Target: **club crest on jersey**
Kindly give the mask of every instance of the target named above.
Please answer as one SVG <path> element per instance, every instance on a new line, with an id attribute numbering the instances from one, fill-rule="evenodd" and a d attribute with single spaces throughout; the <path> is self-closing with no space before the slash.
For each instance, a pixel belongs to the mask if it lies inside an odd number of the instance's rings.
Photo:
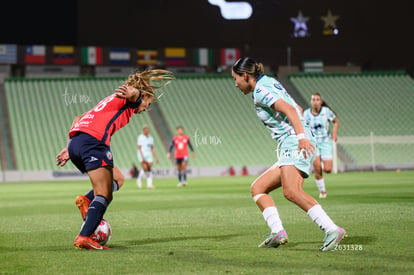
<path id="1" fill-rule="evenodd" d="M 112 160 L 112 155 L 111 151 L 107 151 L 106 156 L 109 160 Z"/>

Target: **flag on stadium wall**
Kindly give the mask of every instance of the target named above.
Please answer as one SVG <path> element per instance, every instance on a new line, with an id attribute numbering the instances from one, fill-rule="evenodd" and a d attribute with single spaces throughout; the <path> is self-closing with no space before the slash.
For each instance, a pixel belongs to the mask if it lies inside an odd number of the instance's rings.
<path id="1" fill-rule="evenodd" d="M 82 64 L 89 65 L 102 65 L 102 48 L 100 47 L 96 47 L 91 46 L 87 47 L 82 47 Z"/>
<path id="2" fill-rule="evenodd" d="M 110 48 L 109 56 L 109 60 L 110 64 L 115 65 L 129 65 L 130 63 L 130 57 L 131 59 L 130 53 L 128 48 Z"/>
<path id="3" fill-rule="evenodd" d="M 53 64 L 62 65 L 70 65 L 74 64 L 74 47 L 72 46 L 53 46 Z"/>
<path id="4" fill-rule="evenodd" d="M 0 63 L 14 64 L 17 63 L 17 45 L 13 44 L 0 44 Z"/>
<path id="5" fill-rule="evenodd" d="M 28 64 L 45 64 L 46 60 L 46 46 L 42 45 L 27 45 L 25 48 L 25 63 Z"/>
<path id="6" fill-rule="evenodd" d="M 194 64 L 196 65 L 205 66 L 212 65 L 213 61 L 213 56 L 212 51 L 211 49 L 203 48 L 199 48 L 194 50 Z"/>
<path id="7" fill-rule="evenodd" d="M 234 48 L 223 48 L 225 49 L 221 49 L 221 65 L 230 66 L 232 66 L 240 57 L 240 49 Z"/>
<path id="8" fill-rule="evenodd" d="M 185 61 L 186 53 L 186 49 L 184 48 L 166 48 L 165 51 L 165 59 L 166 57 L 165 64 L 168 66 L 182 66 L 186 65 L 186 59 Z"/>
<path id="9" fill-rule="evenodd" d="M 158 55 L 157 51 L 155 50 L 138 50 L 137 53 L 138 58 L 137 63 L 139 65 L 157 65 L 158 61 L 157 59 Z"/>

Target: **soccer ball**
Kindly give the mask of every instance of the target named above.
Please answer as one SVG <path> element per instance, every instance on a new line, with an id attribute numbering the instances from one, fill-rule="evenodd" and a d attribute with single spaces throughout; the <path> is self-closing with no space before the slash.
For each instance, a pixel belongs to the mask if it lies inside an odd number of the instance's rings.
<path id="1" fill-rule="evenodd" d="M 108 221 L 104 219 L 102 219 L 100 223 L 92 235 L 93 240 L 97 242 L 101 245 L 105 245 L 110 240 L 112 233 L 111 227 Z M 84 223 L 83 223 L 81 229 L 84 225 Z"/>

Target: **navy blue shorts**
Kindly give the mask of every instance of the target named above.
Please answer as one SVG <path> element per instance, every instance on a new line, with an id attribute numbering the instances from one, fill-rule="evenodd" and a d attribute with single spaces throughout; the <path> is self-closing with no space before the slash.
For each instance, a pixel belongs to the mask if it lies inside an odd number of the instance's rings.
<path id="1" fill-rule="evenodd" d="M 68 151 L 70 159 L 75 166 L 83 173 L 98 168 L 108 166 L 113 167 L 113 159 L 111 151 L 109 146 L 101 142 L 88 134 L 81 132 L 79 132 L 69 140 Z"/>
<path id="2" fill-rule="evenodd" d="M 181 164 L 184 162 L 187 162 L 188 164 L 188 157 L 183 157 L 185 158 L 176 158 L 176 164 L 180 165 Z"/>

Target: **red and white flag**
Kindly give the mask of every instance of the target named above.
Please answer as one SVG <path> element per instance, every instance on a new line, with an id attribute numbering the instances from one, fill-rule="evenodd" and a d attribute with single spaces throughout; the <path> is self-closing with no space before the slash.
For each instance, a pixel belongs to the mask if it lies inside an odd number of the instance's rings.
<path id="1" fill-rule="evenodd" d="M 234 48 L 223 48 L 225 49 L 221 49 L 221 65 L 230 66 L 232 66 L 240 57 L 240 49 Z"/>

